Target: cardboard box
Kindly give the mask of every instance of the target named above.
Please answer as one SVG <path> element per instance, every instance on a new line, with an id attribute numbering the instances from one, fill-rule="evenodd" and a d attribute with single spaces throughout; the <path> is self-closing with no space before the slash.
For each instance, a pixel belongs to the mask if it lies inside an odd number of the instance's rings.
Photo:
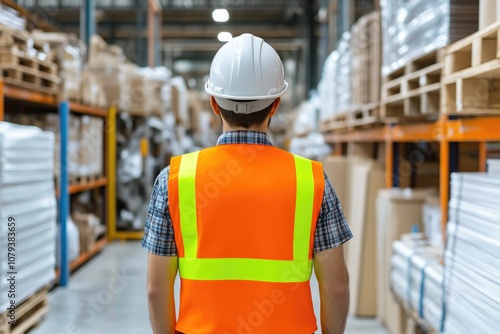
<path id="1" fill-rule="evenodd" d="M 79 231 L 80 241 L 80 249 L 81 253 L 89 252 L 94 246 L 99 234 L 102 234 L 102 230 L 99 218 L 92 214 L 83 213 L 75 212 L 72 216 L 72 218 Z"/>
<path id="2" fill-rule="evenodd" d="M 376 317 L 377 303 L 377 274 L 376 239 L 376 202 L 378 190 L 385 188 L 385 171 L 383 165 L 372 160 L 356 159 L 350 160 L 350 188 L 349 192 L 350 212 L 349 225 L 354 237 L 349 243 L 347 254 L 347 264 L 350 276 L 351 298 L 351 314 L 364 317 Z"/>
<path id="3" fill-rule="evenodd" d="M 378 295 L 377 306 L 377 316 L 382 323 L 384 323 L 390 334 L 400 334 L 406 332 L 406 320 L 405 311 L 395 299 L 390 290 L 390 277 L 392 250 L 392 245 L 395 240 L 399 240 L 403 234 L 410 233 L 414 225 L 418 226 L 422 232 L 423 226 L 422 209 L 426 199 L 429 196 L 438 194 L 435 189 L 397 189 L 384 189 L 379 191 L 377 201 L 377 261 L 379 269 L 377 280 L 377 291 Z"/>

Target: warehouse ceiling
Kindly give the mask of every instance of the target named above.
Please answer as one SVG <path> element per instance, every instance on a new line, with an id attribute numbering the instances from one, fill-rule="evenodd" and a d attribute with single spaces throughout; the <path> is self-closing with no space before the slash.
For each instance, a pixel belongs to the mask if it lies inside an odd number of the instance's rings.
<path id="1" fill-rule="evenodd" d="M 319 77 L 320 66 L 315 66 L 323 61 L 333 44 L 328 42 L 328 36 L 322 43 L 323 50 L 318 52 L 319 39 L 326 34 L 320 29 L 321 14 L 333 9 L 340 15 L 339 5 L 349 6 L 353 20 L 374 8 L 374 0 L 224 0 L 153 0 L 161 6 L 161 19 L 157 57 L 159 65 L 164 65 L 187 77 L 202 77 L 208 73 L 210 62 L 215 52 L 223 44 L 218 39 L 218 34 L 224 31 L 236 36 L 246 32 L 262 37 L 276 48 L 289 67 L 298 71 L 295 75 L 297 82 L 307 82 L 308 87 L 315 86 L 315 76 Z M 143 66 L 147 64 L 147 36 L 148 0 L 94 0 L 96 7 L 95 16 L 96 30 L 107 42 L 121 46 L 130 60 Z M 79 34 L 81 30 L 81 9 L 83 0 L 17 0 L 18 4 L 24 6 L 62 30 Z M 212 16 L 212 11 L 219 8 L 225 8 L 229 13 L 229 20 L 223 23 L 215 22 Z"/>

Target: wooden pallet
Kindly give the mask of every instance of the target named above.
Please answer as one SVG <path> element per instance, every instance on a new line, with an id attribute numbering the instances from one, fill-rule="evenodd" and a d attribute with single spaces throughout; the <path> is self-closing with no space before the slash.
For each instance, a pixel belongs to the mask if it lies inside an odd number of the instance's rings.
<path id="1" fill-rule="evenodd" d="M 13 47 L 9 48 L 0 48 L 0 64 L 12 64 L 29 68 L 39 72 L 44 73 L 51 75 L 58 75 L 58 66 L 53 62 L 46 60 L 41 60 L 36 57 L 31 57 L 24 51 L 19 50 L 17 47 Z"/>
<path id="2" fill-rule="evenodd" d="M 450 114 L 470 115 L 493 114 L 500 114 L 500 23 L 496 23 L 470 36 L 447 47 L 445 53 L 441 108 L 443 113 Z"/>
<path id="3" fill-rule="evenodd" d="M 10 320 L 7 316 L 7 312 L 0 315 L 0 334 L 24 334 L 30 329 L 38 325 L 48 310 L 48 305 L 47 305 L 49 286 L 43 288 L 16 307 L 16 325 L 9 325 Z"/>
<path id="4" fill-rule="evenodd" d="M 91 175 L 70 175 L 69 180 L 69 182 L 70 186 L 77 185 L 82 185 L 97 181 L 103 177 L 102 174 L 95 174 Z"/>
<path id="5" fill-rule="evenodd" d="M 379 111 L 379 107 L 378 103 L 366 104 L 353 106 L 347 111 L 337 115 L 328 121 L 323 122 L 320 127 L 320 132 L 325 132 L 356 129 L 363 128 L 369 128 L 380 125 Z"/>
<path id="6" fill-rule="evenodd" d="M 14 46 L 27 53 L 28 54 L 44 54 L 44 57 L 50 57 L 50 54 L 48 44 L 34 40 L 27 31 L 21 31 L 17 30 L 5 25 L 0 24 L 0 48 L 9 47 L 9 48 Z"/>
<path id="7" fill-rule="evenodd" d="M 424 120 L 428 118 L 435 118 L 439 113 L 440 109 L 441 77 L 443 65 L 442 61 L 444 52 L 441 48 L 441 50 L 434 51 L 416 59 L 385 77 L 382 87 L 382 92 L 380 114 L 381 118 L 385 120 L 392 119 L 400 120 L 407 119 L 413 119 Z"/>

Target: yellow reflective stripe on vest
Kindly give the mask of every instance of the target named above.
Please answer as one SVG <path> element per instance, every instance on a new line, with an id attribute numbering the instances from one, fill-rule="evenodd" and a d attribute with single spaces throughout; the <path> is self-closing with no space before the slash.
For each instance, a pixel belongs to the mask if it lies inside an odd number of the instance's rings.
<path id="1" fill-rule="evenodd" d="M 185 256 L 194 258 L 197 257 L 198 241 L 197 221 L 196 200 L 196 172 L 199 152 L 194 152 L 182 156 L 179 169 L 178 178 L 179 205 L 180 213 L 181 231 L 183 243 L 185 251 Z"/>
<path id="2" fill-rule="evenodd" d="M 294 254 L 294 260 L 306 260 L 309 258 L 310 244 L 310 238 L 314 200 L 314 180 L 312 162 L 310 160 L 294 155 L 296 174 L 296 195 L 295 214 L 293 250 Z"/>
<path id="3" fill-rule="evenodd" d="M 311 227 L 313 214 L 314 192 L 314 181 L 312 161 L 298 156 L 294 156 L 296 175 L 296 196 L 293 247 L 293 260 L 278 260 L 235 258 L 197 258 L 198 241 L 196 203 L 196 171 L 199 152 L 195 152 L 182 156 L 178 176 L 178 183 L 181 233 L 183 242 L 185 255 L 179 258 L 179 271 L 182 278 L 197 280 L 246 280 L 276 282 L 303 282 L 309 280 L 312 270 L 312 260 L 309 260 Z"/>
<path id="4" fill-rule="evenodd" d="M 180 276 L 185 279 L 200 280 L 244 280 L 270 282 L 304 282 L 309 280 L 312 272 L 312 260 L 300 261 L 272 260 L 239 258 L 187 258 L 179 257 Z"/>

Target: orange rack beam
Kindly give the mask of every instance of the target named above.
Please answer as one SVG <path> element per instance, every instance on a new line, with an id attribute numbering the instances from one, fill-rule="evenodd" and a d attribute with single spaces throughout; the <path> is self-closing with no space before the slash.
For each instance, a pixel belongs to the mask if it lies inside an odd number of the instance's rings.
<path id="1" fill-rule="evenodd" d="M 96 180 L 88 183 L 77 185 L 71 185 L 69 188 L 69 193 L 72 194 L 80 193 L 81 192 L 94 189 L 108 185 L 107 184 L 107 179 L 104 177 L 101 178 Z"/>
<path id="2" fill-rule="evenodd" d="M 108 113 L 106 109 L 92 107 L 79 104 L 70 102 L 70 111 L 73 113 L 78 113 L 95 116 L 102 117 L 107 117 Z"/>
<path id="3" fill-rule="evenodd" d="M 46 105 L 56 107 L 57 103 L 56 97 L 54 96 L 32 91 L 8 85 L 4 83 L 3 88 L 4 97 L 14 99 L 26 101 L 34 103 L 37 103 Z"/>

